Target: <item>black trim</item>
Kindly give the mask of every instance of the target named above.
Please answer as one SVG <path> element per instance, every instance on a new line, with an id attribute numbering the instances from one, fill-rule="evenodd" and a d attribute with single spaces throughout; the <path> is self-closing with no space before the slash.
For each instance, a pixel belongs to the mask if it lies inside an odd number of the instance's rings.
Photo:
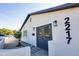
<path id="1" fill-rule="evenodd" d="M 50 12 L 61 10 L 70 8 L 79 7 L 79 3 L 67 3 L 65 4 L 51 8 L 39 11 L 32 13 L 28 14 L 28 15 L 25 20 L 23 24 L 20 29 L 20 32 L 27 21 L 30 16 L 33 15 L 45 13 Z"/>
<path id="2" fill-rule="evenodd" d="M 28 15 L 23 23 L 23 24 L 20 29 L 20 32 L 27 21 L 30 16 L 29 13 Z"/>

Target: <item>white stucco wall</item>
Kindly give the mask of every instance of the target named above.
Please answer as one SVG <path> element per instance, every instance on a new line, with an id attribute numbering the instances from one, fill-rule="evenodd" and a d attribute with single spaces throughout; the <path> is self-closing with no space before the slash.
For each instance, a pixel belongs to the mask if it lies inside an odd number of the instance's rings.
<path id="1" fill-rule="evenodd" d="M 55 20 L 56 18 L 58 22 L 58 26 L 57 27 L 53 27 L 53 41 L 49 42 L 49 55 L 59 55 L 57 56 L 62 55 L 79 55 L 79 46 L 78 48 L 79 40 L 79 30 L 78 32 L 79 28 L 78 25 L 79 25 L 78 21 L 79 23 L 79 11 L 78 13 L 79 8 L 74 8 L 70 9 L 64 10 L 57 12 L 59 13 L 55 15 L 54 13 Z M 70 22 L 71 27 L 70 25 L 71 31 L 70 29 L 72 39 L 69 45 L 67 44 L 67 40 L 69 39 L 66 39 L 67 35 L 65 29 L 65 23 L 64 25 L 65 20 L 64 19 L 65 17 L 69 17 L 71 19 L 69 20 Z M 53 53 L 54 50 L 55 53 Z"/>
<path id="2" fill-rule="evenodd" d="M 37 35 L 33 36 L 32 35 L 33 32 L 36 34 L 36 29 L 34 32 L 33 29 L 33 27 L 36 27 L 51 23 L 52 23 L 52 32 L 53 36 L 52 34 L 53 39 L 54 40 L 50 41 L 48 45 L 50 46 L 48 46 L 49 48 L 49 55 L 79 55 L 79 45 L 78 47 L 79 43 L 79 26 L 78 28 L 79 22 L 79 14 L 78 10 L 79 12 L 79 7 L 75 7 L 77 8 L 72 8 L 58 11 L 46 13 L 34 15 L 32 15 L 29 19 L 31 18 L 32 19 L 31 23 L 30 20 L 28 20 L 24 27 L 25 27 L 26 30 L 27 28 L 27 36 L 24 40 L 24 38 L 21 39 L 26 42 L 27 42 L 36 46 L 36 36 Z M 65 21 L 65 19 L 64 21 L 65 17 L 69 17 L 71 19 L 69 20 L 70 22 L 71 27 L 70 25 L 71 30 L 70 31 L 72 39 L 70 43 L 71 44 L 67 44 L 68 39 L 66 39 L 67 35 L 65 29 L 66 28 L 64 23 Z M 56 27 L 53 26 L 53 21 L 56 20 L 57 20 L 58 24 L 58 26 Z M 24 29 L 23 27 L 22 32 Z"/>

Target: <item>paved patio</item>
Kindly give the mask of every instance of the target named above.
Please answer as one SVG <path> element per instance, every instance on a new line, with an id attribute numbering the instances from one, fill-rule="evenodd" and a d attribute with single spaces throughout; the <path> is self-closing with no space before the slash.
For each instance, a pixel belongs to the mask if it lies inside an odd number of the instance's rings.
<path id="1" fill-rule="evenodd" d="M 48 56 L 48 51 L 45 50 L 38 47 L 36 47 L 30 44 L 23 42 L 21 42 L 22 46 L 26 47 L 24 46 L 30 46 L 31 48 L 31 56 Z"/>

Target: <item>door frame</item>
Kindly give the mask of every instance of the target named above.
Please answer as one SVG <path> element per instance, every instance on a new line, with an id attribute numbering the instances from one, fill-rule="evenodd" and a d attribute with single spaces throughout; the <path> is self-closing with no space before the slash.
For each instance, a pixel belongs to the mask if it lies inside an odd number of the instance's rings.
<path id="1" fill-rule="evenodd" d="M 37 32 L 37 28 L 40 27 L 47 25 L 51 25 L 51 40 L 53 40 L 52 35 L 52 23 L 48 23 L 50 24 L 47 24 L 36 27 L 36 46 L 39 47 L 37 45 L 38 41 L 37 43 L 38 37 Z M 49 41 L 50 41 L 50 40 L 49 39 Z"/>

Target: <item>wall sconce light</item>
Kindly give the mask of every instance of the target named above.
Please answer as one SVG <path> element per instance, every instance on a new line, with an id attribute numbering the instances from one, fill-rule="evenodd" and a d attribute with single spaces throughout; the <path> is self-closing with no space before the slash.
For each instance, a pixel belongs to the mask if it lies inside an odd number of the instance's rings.
<path id="1" fill-rule="evenodd" d="M 33 27 L 33 32 L 35 29 L 35 27 Z"/>
<path id="2" fill-rule="evenodd" d="M 32 36 L 35 36 L 35 33 L 32 33 Z"/>
<path id="3" fill-rule="evenodd" d="M 31 19 L 30 17 L 30 21 L 31 23 Z"/>
<path id="4" fill-rule="evenodd" d="M 57 20 L 53 21 L 53 26 L 56 27 L 57 25 Z"/>

